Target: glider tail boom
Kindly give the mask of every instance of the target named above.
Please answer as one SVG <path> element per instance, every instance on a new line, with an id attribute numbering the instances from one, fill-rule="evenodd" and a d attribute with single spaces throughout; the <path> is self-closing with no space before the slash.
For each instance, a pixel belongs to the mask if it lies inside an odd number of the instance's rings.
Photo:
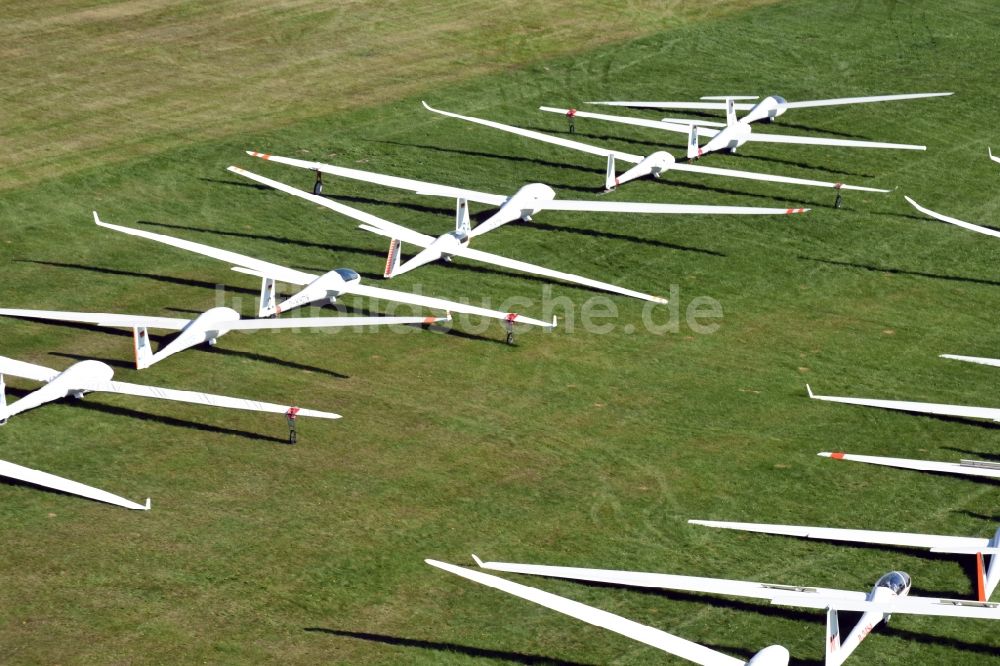
<path id="1" fill-rule="evenodd" d="M 5 390 L 6 386 L 4 380 L 3 374 L 0 374 L 0 425 L 5 425 L 9 417 L 9 411 L 7 407 Z"/>
<path id="2" fill-rule="evenodd" d="M 689 129 L 687 147 L 687 157 L 689 160 L 696 159 L 701 156 L 701 151 L 699 147 L 699 139 L 697 126 L 694 124 L 690 124 Z"/>
<path id="3" fill-rule="evenodd" d="M 153 362 L 153 353 L 147 327 L 143 326 L 133 327 L 133 330 L 136 370 L 147 369 Z"/>
<path id="4" fill-rule="evenodd" d="M 401 245 L 401 241 L 396 238 L 392 238 L 390 243 L 383 275 L 384 278 L 390 278 L 398 271 L 400 263 Z"/>
<path id="5" fill-rule="evenodd" d="M 616 177 L 616 167 L 614 153 L 607 155 L 607 161 L 605 179 L 605 191 L 615 190 L 619 183 Z"/>

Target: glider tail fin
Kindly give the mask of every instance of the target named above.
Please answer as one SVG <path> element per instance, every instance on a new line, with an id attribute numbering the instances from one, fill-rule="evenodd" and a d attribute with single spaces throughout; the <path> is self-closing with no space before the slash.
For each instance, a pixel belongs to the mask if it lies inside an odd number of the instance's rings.
<path id="1" fill-rule="evenodd" d="M 259 302 L 259 311 L 258 316 L 262 318 L 272 316 L 276 311 L 276 292 L 275 281 L 273 278 L 263 277 L 261 287 Z"/>
<path id="2" fill-rule="evenodd" d="M 735 108 L 735 101 L 731 98 L 726 98 L 726 123 L 729 128 L 737 124 L 737 120 Z"/>
<path id="3" fill-rule="evenodd" d="M 697 159 L 701 153 L 699 146 L 698 128 L 695 124 L 689 125 L 689 130 L 687 146 L 687 159 Z"/>
<path id="4" fill-rule="evenodd" d="M 842 644 L 840 635 L 838 611 L 832 608 L 827 608 L 827 614 L 826 635 L 825 658 L 825 665 L 832 666 L 839 663 L 839 652 Z"/>
<path id="5" fill-rule="evenodd" d="M 605 180 L 605 188 L 607 191 L 614 190 L 618 185 L 618 180 L 616 176 L 616 167 L 614 154 L 609 154 L 607 158 L 607 162 Z"/>
<path id="6" fill-rule="evenodd" d="M 148 335 L 147 327 L 143 326 L 133 327 L 136 368 L 142 370 L 151 366 L 153 353 L 151 347 L 151 342 Z"/>
<path id="7" fill-rule="evenodd" d="M 398 238 L 391 239 L 383 275 L 384 278 L 391 278 L 398 269 L 400 264 L 401 242 Z"/>
<path id="8" fill-rule="evenodd" d="M 461 197 L 456 200 L 456 235 L 460 238 L 468 238 L 471 231 L 471 225 L 467 202 L 467 199 Z"/>
<path id="9" fill-rule="evenodd" d="M 9 411 L 7 405 L 5 391 L 6 388 L 3 375 L 0 373 L 0 425 L 5 425 L 9 417 Z"/>

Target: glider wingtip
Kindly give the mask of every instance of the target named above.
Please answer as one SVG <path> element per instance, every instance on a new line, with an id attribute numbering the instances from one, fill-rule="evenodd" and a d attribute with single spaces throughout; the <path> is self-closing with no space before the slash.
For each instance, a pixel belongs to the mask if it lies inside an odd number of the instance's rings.
<path id="1" fill-rule="evenodd" d="M 807 394 L 809 398 L 813 398 L 815 396 L 814 395 L 811 389 L 811 387 L 807 382 L 806 386 L 807 390 Z"/>
<path id="2" fill-rule="evenodd" d="M 472 557 L 478 567 L 483 568 L 484 564 L 482 560 L 475 554 L 471 554 Z"/>
<path id="3" fill-rule="evenodd" d="M 832 457 L 833 454 L 830 452 L 820 452 L 816 455 L 823 457 Z"/>
<path id="4" fill-rule="evenodd" d="M 147 497 L 143 510 L 149 511 L 151 508 L 151 498 Z"/>
<path id="5" fill-rule="evenodd" d="M 92 210 L 94 220 L 96 224 L 100 225 L 101 221 L 98 214 L 96 210 L 94 210 L 93 212 Z"/>

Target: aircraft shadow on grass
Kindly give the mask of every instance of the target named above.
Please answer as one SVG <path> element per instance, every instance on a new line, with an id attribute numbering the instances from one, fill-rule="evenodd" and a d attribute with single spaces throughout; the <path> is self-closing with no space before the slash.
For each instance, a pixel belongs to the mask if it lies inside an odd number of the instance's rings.
<path id="1" fill-rule="evenodd" d="M 799 255 L 796 259 L 841 267 L 860 269 L 875 272 L 919 277 L 992 286 L 1000 286 L 1000 281 L 990 280 L 979 278 L 964 277 L 907 270 L 854 262 L 831 260 Z"/>
<path id="2" fill-rule="evenodd" d="M 21 262 L 54 267 L 65 268 L 88 271 L 111 275 L 145 278 L 165 283 L 214 290 L 218 287 L 217 283 L 175 277 L 153 273 L 146 273 L 120 270 L 70 263 L 35 260 L 15 260 Z M 227 286 L 227 291 L 255 296 L 259 296 L 259 290 Z"/>
<path id="3" fill-rule="evenodd" d="M 585 663 L 568 661 L 537 655 L 483 648 L 453 643 L 431 641 L 398 637 L 389 635 L 314 627 L 306 627 L 303 631 L 356 639 L 402 647 L 409 647 L 442 652 L 452 652 L 473 657 L 503 661 L 511 663 L 538 666 L 591 666 Z"/>
<path id="4" fill-rule="evenodd" d="M 952 446 L 946 446 L 942 448 L 954 451 L 962 454 L 974 456 L 978 459 L 990 461 L 1000 461 L 1000 454 L 994 453 L 974 451 Z"/>
<path id="5" fill-rule="evenodd" d="M 596 173 L 600 176 L 600 158 L 595 158 L 598 169 L 570 163 L 556 162 L 514 155 L 476 151 L 431 145 L 382 140 L 370 140 L 371 142 L 444 153 L 501 160 L 513 162 L 527 163 L 545 167 L 574 170 L 589 173 Z"/>
<path id="6" fill-rule="evenodd" d="M 861 173 L 846 171 L 833 168 L 828 165 L 816 165 L 804 162 L 785 159 L 769 156 L 757 155 L 750 153 L 740 152 L 740 159 L 752 160 L 756 160 L 789 166 L 847 176 L 870 179 L 876 177 L 873 174 Z"/>
<path id="7" fill-rule="evenodd" d="M 608 239 L 626 241 L 666 249 L 704 254 L 719 257 L 726 257 L 727 255 L 717 251 L 681 245 L 653 239 L 646 239 L 635 236 L 597 230 L 576 228 L 559 225 L 550 225 L 533 220 L 529 222 L 518 222 L 517 225 L 540 230 L 573 233 L 588 236 Z"/>
<path id="8" fill-rule="evenodd" d="M 994 514 L 992 515 L 980 513 L 968 510 L 955 510 L 953 512 L 977 519 L 987 521 L 993 525 L 1000 522 L 1000 514 Z"/>
<path id="9" fill-rule="evenodd" d="M 944 646 L 952 649 L 995 658 L 1000 650 L 1000 644 L 991 646 L 964 641 L 950 637 L 936 636 L 899 628 L 896 624 L 889 624 L 884 626 L 880 626 L 877 631 L 883 635 L 892 636 L 907 641 L 911 641 L 927 645 Z"/>
<path id="10" fill-rule="evenodd" d="M 381 251 L 351 246 L 344 246 L 292 238 L 247 232 L 227 231 L 203 228 L 189 225 L 181 225 L 141 220 L 137 224 L 176 230 L 192 231 L 222 236 L 257 240 L 261 240 L 299 247 L 313 248 L 336 253 L 358 254 L 377 257 L 384 259 L 386 253 Z M 266 188 L 269 192 L 273 190 Z M 331 269 L 327 268 L 324 272 Z"/>
<path id="11" fill-rule="evenodd" d="M 226 435 L 233 435 L 251 440 L 275 442 L 287 445 L 287 439 L 215 425 L 200 423 L 172 417 L 148 413 L 117 406 L 99 403 L 91 399 L 86 398 L 82 400 L 67 397 L 53 402 L 52 404 L 70 404 L 74 408 L 88 409 L 131 419 L 149 421 L 175 427 L 181 427 L 189 429 Z M 32 392 L 32 390 L 17 389 L 8 385 L 6 389 L 8 394 L 20 398 Z M 19 426 L 15 425 L 6 428 Z"/>
<path id="12" fill-rule="evenodd" d="M 662 178 L 652 181 L 668 186 L 685 188 L 719 194 L 732 195 L 749 198 L 766 199 L 771 206 L 776 199 L 774 195 L 761 194 L 706 185 L 701 183 L 688 182 L 673 178 L 669 171 Z M 795 198 L 796 207 L 807 206 L 811 208 L 833 208 L 833 201 L 823 203 Z"/>

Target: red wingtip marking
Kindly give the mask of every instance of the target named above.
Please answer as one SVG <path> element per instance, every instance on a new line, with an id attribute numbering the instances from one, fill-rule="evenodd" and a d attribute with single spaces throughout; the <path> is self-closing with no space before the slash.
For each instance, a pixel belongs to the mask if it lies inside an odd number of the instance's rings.
<path id="1" fill-rule="evenodd" d="M 976 553 L 977 579 L 977 583 L 978 601 L 983 602 L 987 601 L 985 594 L 984 565 L 982 553 Z"/>
<path id="2" fill-rule="evenodd" d="M 843 452 L 833 452 L 835 453 L 831 453 L 831 458 L 836 459 L 843 459 L 845 455 Z"/>
<path id="3" fill-rule="evenodd" d="M 423 323 L 427 324 L 431 324 L 436 322 L 436 318 L 432 316 L 427 316 L 429 317 L 425 317 Z"/>

